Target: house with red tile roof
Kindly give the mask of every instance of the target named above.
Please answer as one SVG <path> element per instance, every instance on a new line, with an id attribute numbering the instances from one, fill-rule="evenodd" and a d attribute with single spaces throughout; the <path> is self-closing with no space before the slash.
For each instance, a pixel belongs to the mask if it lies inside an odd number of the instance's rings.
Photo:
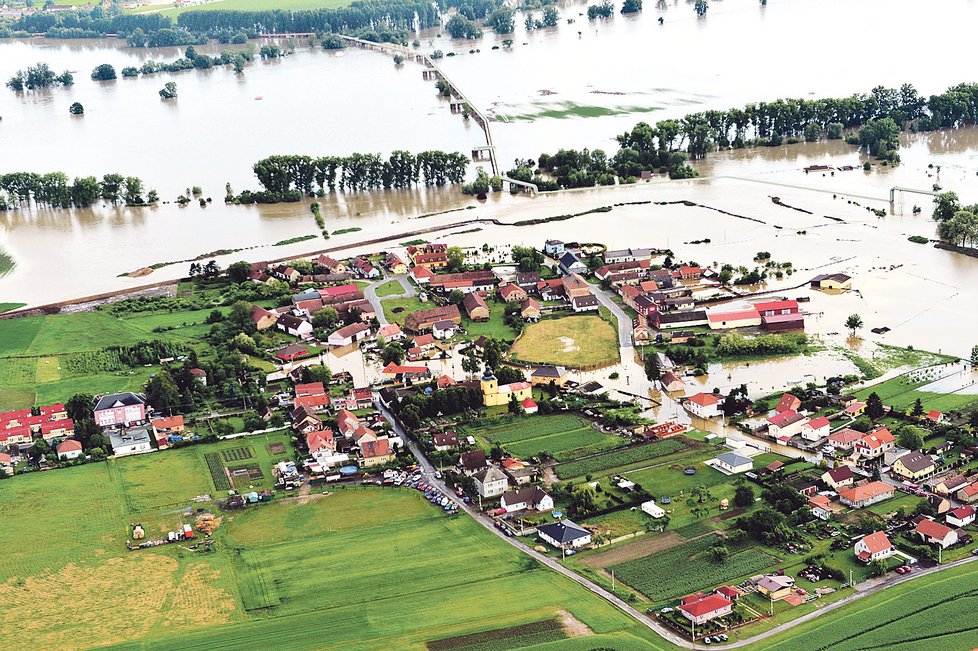
<path id="1" fill-rule="evenodd" d="M 78 441 L 74 439 L 67 439 L 56 446 L 56 452 L 60 460 L 71 460 L 77 458 L 82 455 L 83 451 L 82 444 Z"/>
<path id="2" fill-rule="evenodd" d="M 868 483 L 844 489 L 838 491 L 841 503 L 854 508 L 862 508 L 893 497 L 895 488 L 879 481 L 868 482 Z"/>
<path id="3" fill-rule="evenodd" d="M 410 275 L 415 282 L 420 285 L 428 284 L 435 274 L 427 267 L 418 265 L 414 267 L 411 271 Z"/>
<path id="4" fill-rule="evenodd" d="M 537 413 L 538 409 L 538 405 L 533 399 L 528 397 L 522 401 L 521 405 L 525 413 L 531 415 Z"/>
<path id="5" fill-rule="evenodd" d="M 507 283 L 499 286 L 498 291 L 500 297 L 506 302 L 520 302 L 526 299 L 527 295 L 526 291 L 516 284 L 511 284 Z"/>
<path id="6" fill-rule="evenodd" d="M 294 389 L 296 397 L 323 395 L 327 393 L 323 382 L 315 382 L 313 383 L 296 384 Z"/>
<path id="7" fill-rule="evenodd" d="M 707 419 L 721 415 L 720 404 L 724 397 L 713 393 L 697 393 L 686 400 L 684 405 L 688 411 L 701 418 Z"/>
<path id="8" fill-rule="evenodd" d="M 942 550 L 958 542 L 958 535 L 956 531 L 933 520 L 925 518 L 919 521 L 913 531 L 924 543 L 941 545 Z"/>
<path id="9" fill-rule="evenodd" d="M 807 420 L 805 416 L 793 410 L 789 410 L 767 418 L 768 432 L 771 437 L 780 440 L 786 440 L 800 433 L 803 426 Z"/>
<path id="10" fill-rule="evenodd" d="M 942 412 L 935 410 L 931 410 L 925 415 L 925 419 L 931 422 L 936 423 L 942 423 L 944 419 L 944 416 Z"/>
<path id="11" fill-rule="evenodd" d="M 327 429 L 311 431 L 307 432 L 305 436 L 308 449 L 310 454 L 315 456 L 320 453 L 325 452 L 332 453 L 336 451 L 336 444 L 332 430 L 327 428 Z"/>
<path id="12" fill-rule="evenodd" d="M 856 442 L 864 436 L 864 433 L 850 428 L 846 428 L 829 435 L 828 440 L 828 444 L 839 450 L 844 451 L 852 450 Z"/>
<path id="13" fill-rule="evenodd" d="M 854 553 L 857 559 L 862 562 L 867 564 L 875 560 L 884 559 L 892 555 L 895 551 L 894 547 L 884 532 L 880 531 L 875 532 L 865 536 L 856 542 L 854 546 Z"/>
<path id="14" fill-rule="evenodd" d="M 817 518 L 824 520 L 828 520 L 831 518 L 832 512 L 830 508 L 831 500 L 826 495 L 816 495 L 808 499 L 808 505 L 812 510 L 812 514 Z"/>
<path id="15" fill-rule="evenodd" d="M 830 431 L 830 421 L 824 415 L 813 419 L 809 420 L 803 424 L 800 433 L 803 439 L 814 442 L 827 437 Z"/>
<path id="16" fill-rule="evenodd" d="M 405 337 L 398 324 L 395 323 L 380 327 L 377 337 L 381 337 L 388 341 L 395 341 L 404 339 Z"/>
<path id="17" fill-rule="evenodd" d="M 362 439 L 359 444 L 364 467 L 370 467 L 379 465 L 383 465 L 392 461 L 395 456 L 392 451 L 389 440 L 385 437 L 381 437 L 374 440 Z"/>
<path id="18" fill-rule="evenodd" d="M 796 411 L 800 409 L 802 404 L 800 399 L 789 393 L 784 393 L 780 399 L 778 404 L 775 408 L 776 413 L 782 413 L 786 411 Z"/>
<path id="19" fill-rule="evenodd" d="M 956 528 L 961 528 L 974 522 L 978 513 L 978 509 L 971 505 L 965 506 L 950 510 L 945 514 L 946 522 L 949 525 Z"/>
<path id="20" fill-rule="evenodd" d="M 858 453 L 861 458 L 875 459 L 881 456 L 887 451 L 893 448 L 895 443 L 895 438 L 891 432 L 885 427 L 880 427 L 866 434 L 854 443 L 854 450 Z"/>
<path id="21" fill-rule="evenodd" d="M 730 614 L 733 609 L 733 601 L 720 594 L 701 595 L 697 594 L 683 599 L 681 604 L 677 608 L 686 618 L 695 624 L 701 625 L 711 620 Z"/>

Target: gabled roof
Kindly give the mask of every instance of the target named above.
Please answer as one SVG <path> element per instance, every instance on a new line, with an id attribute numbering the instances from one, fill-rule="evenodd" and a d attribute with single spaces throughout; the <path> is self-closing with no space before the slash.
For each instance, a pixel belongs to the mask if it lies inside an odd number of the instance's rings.
<path id="1" fill-rule="evenodd" d="M 934 462 L 932 458 L 920 451 L 916 451 L 903 455 L 896 460 L 911 473 L 915 473 L 923 471 L 934 466 Z"/>
<path id="2" fill-rule="evenodd" d="M 482 450 L 474 450 L 469 452 L 465 452 L 460 455 L 459 464 L 464 468 L 468 470 L 477 470 L 483 468 L 487 465 L 485 452 Z"/>
<path id="3" fill-rule="evenodd" d="M 124 393 L 110 394 L 98 398 L 95 406 L 94 411 L 98 411 L 123 406 L 145 405 L 147 400 L 141 395 L 129 392 Z"/>
<path id="4" fill-rule="evenodd" d="M 332 448 L 334 445 L 333 438 L 334 440 L 332 429 L 310 431 L 306 435 L 306 442 L 310 453 L 313 454 L 319 450 L 325 448 Z"/>
<path id="5" fill-rule="evenodd" d="M 827 473 L 833 482 L 837 484 L 843 481 L 851 480 L 855 476 L 851 468 L 847 465 L 841 465 L 837 468 L 828 469 Z"/>
<path id="6" fill-rule="evenodd" d="M 295 393 L 296 397 L 305 396 L 324 395 L 326 392 L 323 382 L 313 382 L 315 383 L 295 384 Z"/>
<path id="7" fill-rule="evenodd" d="M 943 541 L 954 530 L 935 521 L 924 518 L 916 526 L 914 531 L 930 539 Z"/>
<path id="8" fill-rule="evenodd" d="M 699 617 L 722 609 L 733 605 L 733 602 L 720 594 L 712 594 L 681 604 L 678 608 L 693 617 Z"/>
<path id="9" fill-rule="evenodd" d="M 389 440 L 386 438 L 381 438 L 374 440 L 367 440 L 360 443 L 361 451 L 365 458 L 373 458 L 386 456 L 391 453 Z"/>
<path id="10" fill-rule="evenodd" d="M 549 496 L 544 490 L 538 486 L 528 486 L 516 491 L 508 491 L 503 494 L 502 501 L 508 504 L 526 503 L 531 508 L 535 508 L 544 499 Z"/>
<path id="11" fill-rule="evenodd" d="M 79 441 L 72 439 L 68 439 L 57 445 L 56 452 L 59 454 L 77 451 L 82 451 L 82 445 Z"/>
<path id="12" fill-rule="evenodd" d="M 767 420 L 770 425 L 778 427 L 785 427 L 806 419 L 803 415 L 793 410 L 789 410 L 768 418 Z"/>
<path id="13" fill-rule="evenodd" d="M 166 430 L 185 426 L 184 415 L 178 415 L 174 416 L 157 418 L 151 421 L 152 425 L 156 428 Z"/>
<path id="14" fill-rule="evenodd" d="M 777 406 L 775 407 L 775 411 L 779 413 L 790 410 L 797 410 L 801 404 L 801 400 L 795 396 L 789 393 L 785 393 L 781 397 Z"/>
<path id="15" fill-rule="evenodd" d="M 545 534 L 550 538 L 561 544 L 570 543 L 586 536 L 590 536 L 590 532 L 567 519 L 564 519 L 558 522 L 538 527 L 538 531 Z"/>
<path id="16" fill-rule="evenodd" d="M 866 484 L 839 491 L 839 496 L 853 503 L 860 503 L 864 501 L 884 494 L 893 492 L 894 488 L 880 481 L 875 481 Z"/>
<path id="17" fill-rule="evenodd" d="M 873 554 L 885 551 L 892 548 L 892 544 L 885 533 L 882 531 L 878 531 L 871 534 L 864 536 L 861 540 L 868 550 L 869 554 Z"/>
<path id="18" fill-rule="evenodd" d="M 946 514 L 946 516 L 955 518 L 959 520 L 974 516 L 978 510 L 973 506 L 970 505 L 962 507 L 950 510 Z"/>
<path id="19" fill-rule="evenodd" d="M 722 397 L 712 393 L 698 393 L 688 398 L 688 401 L 703 407 L 715 405 L 721 401 Z"/>
<path id="20" fill-rule="evenodd" d="M 889 443 L 893 443 L 895 439 L 891 432 L 886 427 L 882 427 L 863 436 L 858 442 L 860 444 L 870 448 L 875 449 Z"/>
<path id="21" fill-rule="evenodd" d="M 831 443 L 848 446 L 861 439 L 865 434 L 849 427 L 829 435 L 828 439 Z"/>
<path id="22" fill-rule="evenodd" d="M 815 430 L 830 426 L 830 421 L 825 416 L 821 416 L 811 420 L 802 427 L 808 427 Z"/>
<path id="23" fill-rule="evenodd" d="M 561 366 L 540 366 L 533 370 L 530 377 L 547 378 L 560 378 L 567 374 L 566 368 Z"/>
<path id="24" fill-rule="evenodd" d="M 506 480 L 506 476 L 496 467 L 491 465 L 474 474 L 473 478 L 484 484 L 491 482 Z"/>

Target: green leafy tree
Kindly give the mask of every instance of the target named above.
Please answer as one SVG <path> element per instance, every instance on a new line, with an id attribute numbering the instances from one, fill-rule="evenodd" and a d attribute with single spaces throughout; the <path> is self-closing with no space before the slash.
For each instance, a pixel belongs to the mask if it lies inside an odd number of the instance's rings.
<path id="1" fill-rule="evenodd" d="M 234 282 L 240 284 L 250 279 L 251 268 L 249 263 L 245 261 L 238 261 L 228 266 L 227 271 L 229 278 Z"/>
<path id="2" fill-rule="evenodd" d="M 153 376 L 146 384 L 145 391 L 147 402 L 160 412 L 171 414 L 179 408 L 181 402 L 179 390 L 170 373 L 166 369 L 162 369 Z"/>
<path id="3" fill-rule="evenodd" d="M 849 329 L 851 333 L 851 336 L 855 337 L 858 329 L 862 328 L 864 324 L 862 319 L 859 314 L 851 314 L 846 320 L 845 327 Z"/>
<path id="4" fill-rule="evenodd" d="M 707 0 L 695 0 L 694 6 L 694 10 L 699 17 L 705 17 L 708 11 L 709 7 Z"/>
<path id="5" fill-rule="evenodd" d="M 951 219 L 961 208 L 960 202 L 957 194 L 953 192 L 944 192 L 937 195 L 934 199 L 934 205 L 933 218 L 937 221 L 945 221 Z"/>
<path id="6" fill-rule="evenodd" d="M 325 307 L 312 314 L 312 323 L 314 327 L 328 330 L 334 328 L 340 321 L 340 316 L 337 310 L 331 307 Z"/>
<path id="7" fill-rule="evenodd" d="M 898 443 L 900 446 L 910 450 L 919 450 L 923 448 L 924 444 L 924 436 L 925 432 L 919 428 L 909 425 L 902 426 L 898 433 Z"/>
<path id="8" fill-rule="evenodd" d="M 69 107 L 69 113 L 72 115 L 83 115 L 85 110 L 83 106 L 80 102 L 73 102 Z"/>
<path id="9" fill-rule="evenodd" d="M 392 363 L 397 364 L 402 364 L 404 357 L 404 350 L 400 343 L 395 341 L 393 341 L 386 344 L 381 353 L 381 360 L 385 366 Z"/>
<path id="10" fill-rule="evenodd" d="M 650 351 L 646 356 L 644 364 L 644 368 L 647 379 L 652 382 L 656 382 L 660 380 L 661 374 L 661 367 L 659 363 L 658 355 L 654 351 Z"/>
<path id="11" fill-rule="evenodd" d="M 113 66 L 109 64 L 101 64 L 93 69 L 91 76 L 92 80 L 101 81 L 113 80 L 117 78 L 116 72 Z"/>
<path id="12" fill-rule="evenodd" d="M 159 90 L 159 96 L 163 99 L 172 99 L 178 96 L 177 90 L 177 86 L 175 82 L 166 82 L 163 88 Z"/>
<path id="13" fill-rule="evenodd" d="M 735 491 L 734 500 L 734 504 L 739 507 L 746 507 L 752 505 L 755 499 L 755 495 L 753 489 L 745 483 L 738 485 Z"/>
<path id="14" fill-rule="evenodd" d="M 875 559 L 870 562 L 870 575 L 873 577 L 878 577 L 883 576 L 887 572 L 888 568 L 886 561 L 883 559 Z"/>

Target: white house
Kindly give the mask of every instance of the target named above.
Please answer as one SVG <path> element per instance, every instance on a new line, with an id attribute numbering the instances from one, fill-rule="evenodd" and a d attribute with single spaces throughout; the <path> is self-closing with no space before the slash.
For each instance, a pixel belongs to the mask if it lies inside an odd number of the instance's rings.
<path id="1" fill-rule="evenodd" d="M 283 314 L 276 323 L 276 327 L 287 334 L 304 339 L 308 338 L 312 335 L 313 327 L 311 323 L 290 314 Z"/>
<path id="2" fill-rule="evenodd" d="M 537 532 L 540 538 L 552 546 L 559 549 L 578 548 L 591 543 L 591 533 L 569 520 L 565 519 L 559 522 L 545 525 L 538 527 Z"/>
<path id="3" fill-rule="evenodd" d="M 716 394 L 710 393 L 698 393 L 688 398 L 685 403 L 686 409 L 695 415 L 701 418 L 707 419 L 721 415 L 720 404 L 723 397 Z"/>
<path id="4" fill-rule="evenodd" d="M 713 619 L 730 614 L 733 608 L 733 602 L 722 595 L 716 594 L 704 595 L 700 593 L 683 598 L 678 608 L 679 612 L 694 624 L 701 625 Z"/>
<path id="5" fill-rule="evenodd" d="M 510 513 L 524 510 L 551 511 L 554 507 L 554 503 L 552 498 L 541 488 L 537 486 L 528 486 L 516 491 L 509 491 L 503 494 L 500 501 L 500 506 Z"/>
<path id="6" fill-rule="evenodd" d="M 922 519 L 913 530 L 924 543 L 937 544 L 943 549 L 955 544 L 958 542 L 958 536 L 956 531 L 935 521 L 928 519 Z"/>
<path id="7" fill-rule="evenodd" d="M 152 451 L 151 438 L 148 427 L 144 426 L 139 426 L 116 432 L 110 432 L 110 441 L 114 456 L 122 456 Z"/>
<path id="8" fill-rule="evenodd" d="M 585 274 L 588 270 L 587 266 L 575 255 L 572 252 L 566 251 L 559 257 L 559 267 L 564 274 L 570 274 L 574 273 L 579 274 Z"/>
<path id="9" fill-rule="evenodd" d="M 665 516 L 665 510 L 656 504 L 654 500 L 650 500 L 641 504 L 641 510 L 653 518 L 659 518 Z"/>
<path id="10" fill-rule="evenodd" d="M 978 512 L 974 506 L 969 505 L 948 511 L 946 515 L 946 521 L 948 525 L 959 528 L 963 527 L 974 522 Z"/>
<path id="11" fill-rule="evenodd" d="M 716 457 L 713 461 L 714 467 L 728 474 L 737 474 L 752 470 L 753 466 L 753 460 L 735 452 L 727 452 Z"/>
<path id="12" fill-rule="evenodd" d="M 0 467 L 8 476 L 13 474 L 14 468 L 12 458 L 10 454 L 4 453 L 0 453 Z"/>
<path id="13" fill-rule="evenodd" d="M 853 485 L 855 476 L 850 466 L 846 465 L 840 465 L 839 467 L 830 469 L 821 475 L 821 480 L 827 485 L 836 490 L 844 487 Z"/>
<path id="14" fill-rule="evenodd" d="M 805 416 L 793 410 L 789 410 L 770 417 L 766 419 L 768 424 L 768 432 L 770 436 L 776 439 L 789 439 L 794 436 L 801 433 L 803 425 L 807 420 Z"/>
<path id="15" fill-rule="evenodd" d="M 857 558 L 864 563 L 868 563 L 874 560 L 884 559 L 892 555 L 895 551 L 892 544 L 884 532 L 878 531 L 865 536 L 856 542 L 854 548 L 854 553 Z"/>
<path id="16" fill-rule="evenodd" d="M 826 417 L 822 416 L 810 420 L 803 424 L 801 428 L 801 435 L 803 439 L 810 441 L 817 441 L 828 436 L 830 432 L 830 422 Z"/>
<path id="17" fill-rule="evenodd" d="M 450 320 L 436 321 L 432 326 L 432 330 L 431 332 L 435 339 L 439 339 L 441 340 L 449 338 L 455 335 L 457 331 L 457 326 Z"/>
<path id="18" fill-rule="evenodd" d="M 59 459 L 64 460 L 70 460 L 75 459 L 82 455 L 83 451 L 81 443 L 74 439 L 67 439 L 61 443 L 55 448 Z"/>
<path id="19" fill-rule="evenodd" d="M 544 250 L 546 254 L 555 257 L 560 255 L 564 252 L 565 248 L 564 242 L 556 239 L 550 239 L 545 242 Z"/>
<path id="20" fill-rule="evenodd" d="M 474 480 L 478 494 L 483 498 L 488 498 L 501 496 L 508 489 L 508 479 L 499 469 L 494 466 L 489 467 L 473 475 Z"/>
<path id="21" fill-rule="evenodd" d="M 351 345 L 368 338 L 370 334 L 370 327 L 366 324 L 361 322 L 352 324 L 341 328 L 329 335 L 327 342 L 329 345 L 339 347 Z"/>

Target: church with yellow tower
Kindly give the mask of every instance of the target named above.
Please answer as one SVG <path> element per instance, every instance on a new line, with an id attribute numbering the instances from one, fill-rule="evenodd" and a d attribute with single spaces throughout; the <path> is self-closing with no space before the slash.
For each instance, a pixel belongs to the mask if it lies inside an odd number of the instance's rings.
<path id="1" fill-rule="evenodd" d="M 532 397 L 532 385 L 528 382 L 518 382 L 500 386 L 491 368 L 487 367 L 480 381 L 484 406 L 492 406 L 507 405 L 513 397 L 519 402 Z"/>

